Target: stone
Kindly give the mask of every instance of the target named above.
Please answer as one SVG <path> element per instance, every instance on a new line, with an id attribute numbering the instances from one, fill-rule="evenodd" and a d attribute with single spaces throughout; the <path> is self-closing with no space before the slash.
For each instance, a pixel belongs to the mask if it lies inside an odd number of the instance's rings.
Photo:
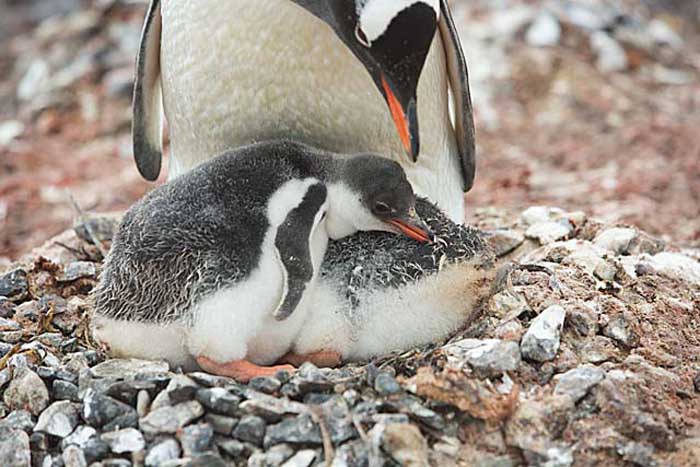
<path id="1" fill-rule="evenodd" d="M 9 145 L 13 140 L 22 135 L 25 129 L 25 127 L 23 123 L 17 120 L 8 120 L 6 121 L 0 122 L 0 148 L 3 148 Z"/>
<path id="2" fill-rule="evenodd" d="M 28 291 L 27 272 L 21 269 L 16 269 L 0 276 L 0 295 L 12 300 L 17 301 L 25 299 L 28 295 Z"/>
<path id="3" fill-rule="evenodd" d="M 321 433 L 319 428 L 313 420 L 310 415 L 301 415 L 294 418 L 288 418 L 274 425 L 268 426 L 265 436 L 263 444 L 266 448 L 281 443 L 287 443 L 295 445 L 322 445 L 322 440 Z"/>
<path id="4" fill-rule="evenodd" d="M 376 392 L 380 395 L 388 395 L 400 393 L 402 389 L 399 384 L 393 376 L 386 372 L 380 372 L 376 377 L 374 383 L 374 388 Z"/>
<path id="5" fill-rule="evenodd" d="M 517 370 L 521 362 L 520 347 L 517 342 L 494 339 L 463 339 L 443 347 L 443 351 L 447 357 L 447 365 L 456 368 L 462 368 L 465 362 L 479 374 L 487 376 L 497 376 L 505 372 Z"/>
<path id="6" fill-rule="evenodd" d="M 301 398 L 305 395 L 311 392 L 323 393 L 332 389 L 334 385 L 333 381 L 328 376 L 329 370 L 318 368 L 310 362 L 306 362 L 301 365 L 293 376 L 280 390 L 283 395 L 292 398 Z"/>
<path id="7" fill-rule="evenodd" d="M 273 423 L 280 420 L 284 415 L 305 413 L 307 410 L 305 405 L 300 403 L 282 398 L 277 398 L 252 390 L 248 390 L 244 393 L 247 400 L 241 402 L 240 407 L 243 412 L 259 416 L 269 423 Z"/>
<path id="8" fill-rule="evenodd" d="M 312 465 L 317 456 L 316 451 L 307 449 L 299 451 L 292 457 L 282 464 L 282 467 L 308 467 Z"/>
<path id="9" fill-rule="evenodd" d="M 69 401 L 59 401 L 53 403 L 41 413 L 33 431 L 42 432 L 58 437 L 63 438 L 71 434 L 79 423 L 80 417 L 80 412 L 79 405 Z"/>
<path id="10" fill-rule="evenodd" d="M 521 400 L 514 412 L 508 420 L 505 429 L 506 438 L 509 445 L 520 448 L 526 460 L 526 465 L 536 465 L 569 466 L 573 462 L 571 446 L 558 442 L 552 441 L 553 435 L 552 430 L 566 426 L 575 407 L 573 398 L 559 394 L 536 399 L 525 399 Z"/>
<path id="11" fill-rule="evenodd" d="M 12 381 L 11 381 L 4 394 L 4 401 L 7 406 L 12 409 L 25 409 L 37 417 L 48 405 L 49 401 L 49 394 L 45 384 L 39 376 L 28 368 L 22 367 L 15 369 Z"/>
<path id="12" fill-rule="evenodd" d="M 245 456 L 248 451 L 248 445 L 245 444 L 237 440 L 226 437 L 215 437 L 215 445 L 222 451 L 229 456 L 235 458 L 240 458 Z"/>
<path id="13" fill-rule="evenodd" d="M 554 393 L 568 395 L 576 402 L 585 396 L 589 390 L 605 378 L 605 371 L 602 369 L 593 365 L 587 364 L 570 370 L 560 375 L 555 375 L 553 379 L 555 383 Z"/>
<path id="14" fill-rule="evenodd" d="M 76 261 L 65 266 L 63 273 L 57 276 L 57 280 L 60 282 L 70 282 L 82 278 L 96 278 L 98 273 L 96 263 L 88 261 Z"/>
<path id="15" fill-rule="evenodd" d="M 522 245 L 525 240 L 524 235 L 520 232 L 509 229 L 498 229 L 496 230 L 486 231 L 485 236 L 486 240 L 496 256 L 501 257 L 510 253 Z"/>
<path id="16" fill-rule="evenodd" d="M 236 416 L 238 413 L 238 407 L 241 401 L 241 398 L 220 387 L 214 387 L 216 388 L 200 389 L 197 391 L 195 396 L 197 401 L 212 411 L 223 415 L 232 416 Z"/>
<path id="17" fill-rule="evenodd" d="M 211 450 L 213 445 L 213 440 L 214 432 L 211 426 L 207 423 L 200 423 L 187 426 L 176 434 L 182 447 L 184 456 L 191 457 Z"/>
<path id="18" fill-rule="evenodd" d="M 84 420 L 92 426 L 99 428 L 109 425 L 114 425 L 115 420 L 121 418 L 128 420 L 137 417 L 136 411 L 131 406 L 112 398 L 98 393 L 91 388 L 86 391 L 83 401 L 82 415 Z"/>
<path id="19" fill-rule="evenodd" d="M 642 467 L 655 467 L 660 465 L 656 460 L 654 455 L 655 451 L 654 447 L 646 444 L 631 441 L 623 445 L 618 446 L 617 449 L 618 454 L 626 461 Z"/>
<path id="20" fill-rule="evenodd" d="M 634 346 L 638 341 L 638 339 L 630 324 L 625 316 L 625 313 L 620 313 L 611 317 L 608 323 L 603 330 L 603 334 L 619 343 L 625 347 L 629 348 Z"/>
<path id="21" fill-rule="evenodd" d="M 24 431 L 15 429 L 0 428 L 0 464 L 4 467 L 29 467 L 31 460 L 31 455 L 29 437 Z"/>
<path id="22" fill-rule="evenodd" d="M 374 466 L 382 452 L 386 453 L 400 465 L 423 466 L 428 466 L 428 446 L 427 442 L 416 425 L 395 423 L 385 424 L 381 423 L 374 426 L 368 434 L 371 440 L 370 464 Z"/>
<path id="23" fill-rule="evenodd" d="M 212 427 L 215 432 L 224 435 L 230 435 L 238 422 L 236 418 L 229 417 L 212 413 L 207 413 L 205 416 L 205 421 L 209 423 Z"/>
<path id="24" fill-rule="evenodd" d="M 91 463 L 104 458 L 110 453 L 110 448 L 108 444 L 98 436 L 95 436 L 88 439 L 85 443 L 83 450 L 86 460 Z"/>
<path id="25" fill-rule="evenodd" d="M 70 445 L 75 445 L 79 447 L 84 450 L 88 446 L 88 442 L 93 438 L 97 436 L 97 431 L 92 427 L 88 425 L 80 425 L 69 435 L 63 438 L 61 445 L 62 449 L 64 449 Z"/>
<path id="26" fill-rule="evenodd" d="M 15 304 L 5 296 L 0 296 L 0 316 L 4 318 L 9 318 L 14 315 L 16 307 L 16 304 Z"/>
<path id="27" fill-rule="evenodd" d="M 564 219 L 563 221 L 552 221 L 535 223 L 530 226 L 525 233 L 525 237 L 537 240 L 540 244 L 544 245 L 552 243 L 556 241 L 564 239 L 570 235 L 573 231 L 573 227 L 568 220 Z"/>
<path id="28" fill-rule="evenodd" d="M 15 410 L 7 415 L 7 416 L 0 421 L 0 429 L 19 429 L 28 432 L 32 431 L 35 424 L 31 414 L 25 410 Z"/>
<path id="29" fill-rule="evenodd" d="M 680 253 L 663 252 L 652 256 L 647 263 L 654 272 L 668 277 L 672 279 L 677 279 L 692 283 L 700 283 L 700 262 L 694 259 Z"/>
<path id="30" fill-rule="evenodd" d="M 133 359 L 110 359 L 96 365 L 90 369 L 91 375 L 95 378 L 105 378 L 124 379 L 151 374 L 167 373 L 169 370 L 169 365 L 163 361 L 156 361 Z"/>
<path id="31" fill-rule="evenodd" d="M 630 254 L 632 245 L 637 236 L 637 231 L 630 228 L 615 227 L 615 228 L 606 229 L 598 234 L 593 241 L 593 244 L 601 248 L 611 251 L 617 255 L 626 255 Z"/>
<path id="32" fill-rule="evenodd" d="M 74 445 L 70 445 L 63 450 L 62 457 L 65 467 L 87 467 L 87 461 L 84 452 L 78 447 Z"/>
<path id="33" fill-rule="evenodd" d="M 54 399 L 61 400 L 66 400 L 74 402 L 78 402 L 80 400 L 78 396 L 78 387 L 75 385 L 69 382 L 61 380 L 54 380 L 52 386 L 52 394 Z"/>
<path id="34" fill-rule="evenodd" d="M 565 320 L 566 312 L 560 305 L 552 305 L 543 311 L 531 321 L 530 325 L 522 339 L 521 346 L 521 350 L 523 357 L 529 360 L 539 362 L 544 362 L 554 359 L 558 350 L 560 343 L 560 334 Z"/>
<path id="35" fill-rule="evenodd" d="M 257 452 L 250 456 L 248 460 L 248 467 L 255 467 L 280 466 L 295 453 L 291 446 L 284 444 L 279 444 L 263 452 Z"/>
<path id="36" fill-rule="evenodd" d="M 139 425 L 144 434 L 153 435 L 160 433 L 174 433 L 179 429 L 202 416 L 204 413 L 204 409 L 200 403 L 196 401 L 188 401 L 173 406 L 163 407 L 152 411 L 145 417 L 140 420 Z"/>
<path id="37" fill-rule="evenodd" d="M 257 446 L 262 446 L 263 440 L 265 436 L 266 424 L 262 418 L 253 415 L 249 415 L 243 417 L 236 426 L 232 434 L 232 436 L 242 441 L 248 442 Z"/>
<path id="38" fill-rule="evenodd" d="M 151 406 L 151 410 L 155 410 L 160 408 L 177 404 L 194 399 L 199 386 L 193 380 L 185 375 L 174 375 L 168 383 L 167 387 L 156 396 L 153 401 Z"/>
<path id="39" fill-rule="evenodd" d="M 273 377 L 262 376 L 260 377 L 255 377 L 250 380 L 249 385 L 250 388 L 261 392 L 267 394 L 274 394 L 279 390 L 281 386 L 281 382 L 277 379 Z"/>
<path id="40" fill-rule="evenodd" d="M 137 429 L 131 428 L 125 428 L 120 430 L 108 432 L 101 435 L 102 440 L 106 442 L 109 445 L 112 452 L 117 454 L 137 452 L 143 450 L 145 447 L 145 441 L 142 434 Z"/>
<path id="41" fill-rule="evenodd" d="M 49 436 L 46 434 L 37 432 L 30 435 L 30 448 L 32 452 L 43 451 L 43 452 L 48 451 L 49 447 Z"/>
<path id="42" fill-rule="evenodd" d="M 151 399 L 148 391 L 141 389 L 137 394 L 136 406 L 138 417 L 142 418 L 146 416 L 150 410 L 151 406 Z"/>
<path id="43" fill-rule="evenodd" d="M 104 459 L 101 463 L 100 461 L 101 467 L 133 467 L 133 464 L 129 460 L 121 458 L 112 458 L 108 459 Z M 94 466 L 89 466 L 92 467 Z"/>
<path id="44" fill-rule="evenodd" d="M 561 27 L 556 17 L 550 13 L 546 12 L 542 12 L 527 29 L 525 37 L 527 43 L 532 46 L 537 47 L 548 47 L 557 45 L 559 43 L 561 36 Z"/>
<path id="45" fill-rule="evenodd" d="M 628 62 L 627 55 L 624 49 L 615 39 L 605 32 L 601 31 L 594 31 L 590 37 L 590 46 L 597 55 L 597 67 L 600 72 L 605 73 L 612 73 L 626 70 L 628 66 Z"/>
<path id="46" fill-rule="evenodd" d="M 520 219 L 524 224 L 528 225 L 555 220 L 560 218 L 564 215 L 564 211 L 559 208 L 543 206 L 533 206 L 528 208 L 521 214 Z"/>
<path id="47" fill-rule="evenodd" d="M 153 444 L 150 448 L 145 458 L 145 465 L 148 467 L 158 467 L 169 461 L 177 459 L 181 456 L 181 451 L 179 443 L 174 438 L 165 438 Z"/>
<path id="48" fill-rule="evenodd" d="M 5 318 L 0 318 L 0 331 L 4 332 L 7 331 L 16 331 L 21 329 L 21 325 L 15 321 Z"/>
<path id="49" fill-rule="evenodd" d="M 595 335 L 584 340 L 577 353 L 578 353 L 584 362 L 597 364 L 616 359 L 619 355 L 619 351 L 616 347 L 611 339 L 605 336 Z"/>

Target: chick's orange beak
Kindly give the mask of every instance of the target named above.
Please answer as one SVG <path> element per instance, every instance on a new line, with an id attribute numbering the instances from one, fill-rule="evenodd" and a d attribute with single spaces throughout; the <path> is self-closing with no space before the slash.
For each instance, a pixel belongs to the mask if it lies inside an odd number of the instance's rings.
<path id="1" fill-rule="evenodd" d="M 387 222 L 391 225 L 399 230 L 403 234 L 413 239 L 423 243 L 433 242 L 434 238 L 434 235 L 426 223 L 419 218 L 414 211 L 410 215 L 402 218 L 389 219 Z"/>

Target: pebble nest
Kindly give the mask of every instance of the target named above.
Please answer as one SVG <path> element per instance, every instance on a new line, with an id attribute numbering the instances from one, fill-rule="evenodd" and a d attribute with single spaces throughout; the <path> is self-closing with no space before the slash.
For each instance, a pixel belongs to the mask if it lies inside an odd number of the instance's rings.
<path id="1" fill-rule="evenodd" d="M 162 362 L 110 359 L 93 344 L 87 331 L 90 307 L 87 297 L 95 285 L 116 220 L 105 217 L 87 218 L 0 274 L 0 466 L 295 466 L 504 466 L 634 466 L 697 465 L 700 458 L 700 252 L 672 247 L 632 227 L 603 225 L 582 215 L 551 208 L 531 208 L 515 219 L 493 210 L 478 214 L 479 222 L 504 269 L 501 283 L 476 320 L 446 342 L 337 369 L 319 369 L 307 363 L 295 373 L 253 379 L 248 385 L 203 373 L 184 374 Z"/>

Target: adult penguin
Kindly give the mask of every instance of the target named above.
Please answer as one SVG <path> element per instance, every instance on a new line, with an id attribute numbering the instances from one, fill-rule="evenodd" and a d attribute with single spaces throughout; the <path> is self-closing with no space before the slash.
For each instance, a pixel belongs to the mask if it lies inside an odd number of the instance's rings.
<path id="1" fill-rule="evenodd" d="M 134 153 L 139 171 L 146 179 L 155 180 L 160 172 L 162 155 L 162 106 L 169 124 L 170 147 L 169 178 L 176 177 L 203 161 L 227 149 L 260 140 L 288 138 L 340 153 L 374 152 L 399 161 L 416 191 L 438 204 L 454 220 L 461 223 L 464 213 L 463 193 L 472 187 L 475 165 L 474 130 L 466 64 L 446 0 L 209 0 L 205 1 L 151 0 L 141 39 L 134 96 Z"/>

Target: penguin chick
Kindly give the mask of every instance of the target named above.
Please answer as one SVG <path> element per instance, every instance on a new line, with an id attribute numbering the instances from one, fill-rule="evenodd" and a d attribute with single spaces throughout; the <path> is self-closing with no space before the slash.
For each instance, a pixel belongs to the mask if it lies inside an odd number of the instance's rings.
<path id="1" fill-rule="evenodd" d="M 289 349 L 306 319 L 305 298 L 312 289 L 330 237 L 337 239 L 360 230 L 379 230 L 404 234 L 420 241 L 430 241 L 429 228 L 416 216 L 414 193 L 399 164 L 377 156 L 363 155 L 342 158 L 290 141 L 274 141 L 247 146 L 224 154 L 149 193 L 127 212 L 116 234 L 95 295 L 94 335 L 117 355 L 168 360 L 171 364 L 193 369 L 195 361 L 207 371 L 246 380 L 253 376 L 274 373 L 279 367 L 260 367 L 272 364 Z"/>
<path id="2" fill-rule="evenodd" d="M 292 351 L 283 360 L 297 364 L 308 359 L 320 366 L 333 366 L 341 361 L 358 361 L 395 351 L 401 351 L 445 339 L 475 317 L 477 308 L 489 294 L 496 273 L 493 256 L 477 230 L 451 221 L 434 205 L 422 198 L 416 202 L 417 211 L 435 233 L 435 242 L 417 244 L 406 239 L 377 232 L 364 232 L 330 243 L 316 286 L 309 297 L 310 313 Z"/>

